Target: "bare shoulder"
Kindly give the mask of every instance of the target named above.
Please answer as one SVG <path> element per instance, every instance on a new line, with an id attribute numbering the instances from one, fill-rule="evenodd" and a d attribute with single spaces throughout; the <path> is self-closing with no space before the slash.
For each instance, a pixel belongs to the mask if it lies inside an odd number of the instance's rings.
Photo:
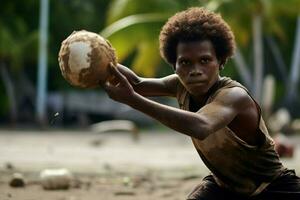
<path id="1" fill-rule="evenodd" d="M 257 106 L 255 102 L 249 94 L 243 89 L 239 87 L 235 87 L 222 90 L 217 94 L 215 100 L 218 105 L 222 104 L 221 107 L 234 113 L 235 113 L 235 117 L 227 126 L 239 137 L 246 142 L 251 145 L 255 145 L 262 144 L 264 136 L 257 131 L 259 121 L 260 113 Z"/>
<path id="2" fill-rule="evenodd" d="M 177 75 L 175 74 L 174 74 L 161 78 L 161 80 L 164 86 L 166 91 L 170 91 L 173 95 L 171 96 L 176 96 L 177 91 L 177 87 L 179 83 L 179 80 Z"/>
<path id="3" fill-rule="evenodd" d="M 239 110 L 244 109 L 250 106 L 251 108 L 254 104 L 255 105 L 253 100 L 245 90 L 239 87 L 231 87 L 233 88 L 228 88 L 224 89 L 217 93 L 214 99 L 214 101 L 218 103 L 218 104 L 222 104 L 224 106 L 229 106 L 233 108 L 235 108 Z"/>
<path id="4" fill-rule="evenodd" d="M 173 74 L 166 76 L 162 78 L 161 79 L 167 84 L 172 84 L 170 83 L 174 84 L 178 82 L 179 80 L 177 75 L 176 74 Z"/>

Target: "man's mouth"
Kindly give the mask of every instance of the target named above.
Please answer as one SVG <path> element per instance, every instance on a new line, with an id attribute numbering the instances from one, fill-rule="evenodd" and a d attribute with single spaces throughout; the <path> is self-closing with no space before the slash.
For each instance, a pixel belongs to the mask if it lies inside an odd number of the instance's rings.
<path id="1" fill-rule="evenodd" d="M 202 85 L 206 83 L 205 81 L 190 81 L 186 83 L 189 85 Z"/>

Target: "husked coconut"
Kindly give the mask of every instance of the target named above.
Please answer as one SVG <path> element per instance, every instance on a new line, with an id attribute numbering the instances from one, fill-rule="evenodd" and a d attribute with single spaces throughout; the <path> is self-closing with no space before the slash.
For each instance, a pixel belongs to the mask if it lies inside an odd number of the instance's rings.
<path id="1" fill-rule="evenodd" d="M 67 189 L 70 187 L 73 177 L 72 173 L 68 170 L 64 168 L 60 169 L 46 169 L 40 172 L 40 180 L 42 185 L 45 190 L 52 190 Z"/>
<path id="2" fill-rule="evenodd" d="M 98 83 L 102 83 L 109 79 L 109 63 L 117 64 L 115 53 L 115 51 L 109 42 L 98 34 L 88 31 L 82 30 L 80 31 L 75 31 L 67 38 L 63 41 L 60 49 L 58 59 L 60 68 L 63 76 L 71 85 L 76 86 L 83 88 L 94 88 L 100 85 Z"/>
<path id="3" fill-rule="evenodd" d="M 11 187 L 24 187 L 26 185 L 25 182 L 23 174 L 19 173 L 14 173 L 12 176 L 12 177 L 9 183 Z"/>

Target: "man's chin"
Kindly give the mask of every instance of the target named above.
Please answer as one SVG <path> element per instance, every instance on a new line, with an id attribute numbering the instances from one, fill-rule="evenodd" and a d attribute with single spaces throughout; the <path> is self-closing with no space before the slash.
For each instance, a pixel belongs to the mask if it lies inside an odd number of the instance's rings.
<path id="1" fill-rule="evenodd" d="M 208 89 L 206 88 L 190 88 L 186 90 L 190 91 L 188 92 L 194 96 L 202 96 L 207 94 L 208 93 Z"/>

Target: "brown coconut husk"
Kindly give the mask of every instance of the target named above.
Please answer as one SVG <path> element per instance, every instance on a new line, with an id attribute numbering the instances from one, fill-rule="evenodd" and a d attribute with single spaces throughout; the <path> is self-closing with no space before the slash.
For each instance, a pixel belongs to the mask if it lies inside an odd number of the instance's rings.
<path id="1" fill-rule="evenodd" d="M 75 31 L 67 38 L 62 42 L 61 48 L 59 54 L 59 63 L 61 71 L 63 76 L 71 85 L 83 88 L 94 88 L 99 86 L 99 83 L 104 83 L 106 80 L 111 79 L 109 71 L 109 64 L 113 63 L 116 67 L 117 61 L 115 50 L 109 42 L 109 41 L 97 34 L 83 30 L 79 31 Z M 69 63 L 70 49 L 70 45 L 76 42 L 85 42 L 90 45 L 92 50 L 88 55 L 87 61 L 90 67 L 81 69 L 79 72 L 72 72 L 71 67 Z"/>

